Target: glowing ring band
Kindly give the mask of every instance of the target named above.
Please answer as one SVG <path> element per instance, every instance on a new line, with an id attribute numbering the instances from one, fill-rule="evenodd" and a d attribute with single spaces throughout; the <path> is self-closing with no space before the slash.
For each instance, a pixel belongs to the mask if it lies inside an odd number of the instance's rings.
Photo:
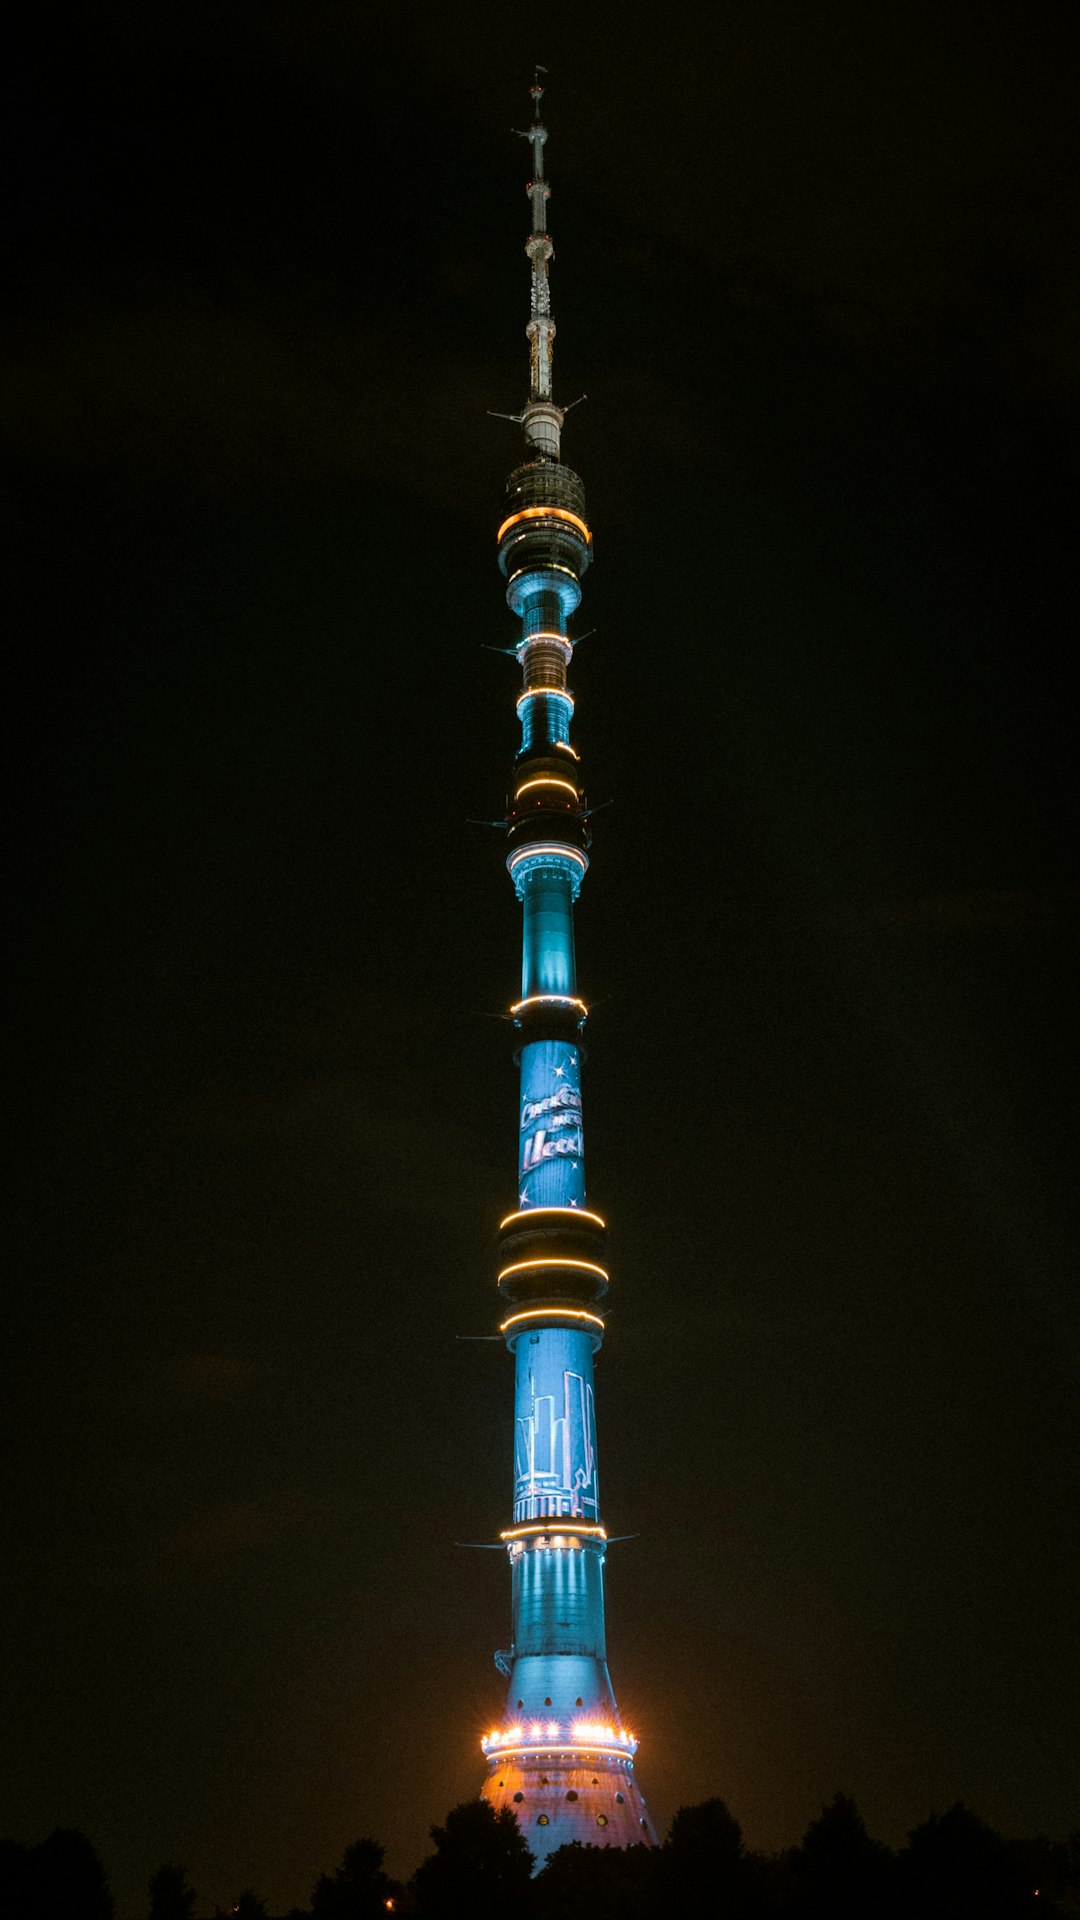
<path id="1" fill-rule="evenodd" d="M 521 1222 L 529 1225 L 535 1220 L 554 1215 L 558 1216 L 560 1222 L 564 1220 L 568 1222 L 583 1219 L 593 1223 L 602 1229 L 606 1229 L 606 1221 L 596 1213 L 585 1209 L 571 1206 L 546 1206 L 529 1209 L 517 1210 L 507 1215 L 499 1224 L 499 1232 L 503 1231 L 513 1223 Z"/>
<path id="2" fill-rule="evenodd" d="M 598 1523 L 579 1523 L 571 1516 L 554 1516 L 545 1521 L 524 1523 L 500 1533 L 500 1540 L 509 1542 L 531 1536 L 564 1534 L 607 1541 L 606 1529 Z"/>
<path id="3" fill-rule="evenodd" d="M 575 800 L 579 800 L 579 793 L 577 787 L 571 782 L 561 777 L 548 775 L 537 776 L 527 781 L 517 788 L 514 797 L 516 801 L 521 795 L 532 789 L 539 787 L 556 787 L 561 788 L 572 794 Z"/>
<path id="4" fill-rule="evenodd" d="M 555 1307 L 532 1309 L 520 1312 L 512 1316 L 500 1325 L 500 1333 L 506 1334 L 524 1322 L 547 1321 L 556 1320 L 588 1323 L 589 1327 L 603 1332 L 606 1325 L 600 1316 L 582 1310 L 555 1306 Z"/>
<path id="5" fill-rule="evenodd" d="M 593 1742 L 586 1744 L 573 1742 L 553 1743 L 549 1740 L 542 1743 L 531 1744 L 523 1741 L 514 1745 L 496 1746 L 481 1744 L 482 1750 L 488 1758 L 502 1760 L 507 1757 L 526 1756 L 549 1756 L 562 1755 L 583 1759 L 591 1755 L 601 1755 L 615 1757 L 631 1761 L 637 1750 L 637 1742 L 615 1745 L 602 1742 Z"/>
<path id="6" fill-rule="evenodd" d="M 582 850 L 564 843 L 530 842 L 523 846 L 513 849 L 507 857 L 506 864 L 508 871 L 513 878 L 516 869 L 525 862 L 545 863 L 558 860 L 578 868 L 578 880 L 583 877 L 588 868 L 588 858 Z M 563 1000 L 569 1003 L 569 996 L 548 995 L 532 997 L 538 999 Z"/>
<path id="7" fill-rule="evenodd" d="M 598 1276 L 607 1284 L 610 1280 L 610 1276 L 606 1270 L 596 1263 L 572 1258 L 539 1255 L 535 1258 L 518 1262 L 502 1269 L 498 1276 L 498 1283 L 515 1274 L 529 1271 L 555 1269 L 565 1270 L 569 1269 Z"/>
<path id="8" fill-rule="evenodd" d="M 567 995 L 542 993 L 533 995 L 514 1004 L 510 1009 L 511 1015 L 516 1016 L 533 1006 L 541 1005 L 558 1006 L 577 1009 L 584 1017 L 589 1010 L 581 999 Z"/>
<path id="9" fill-rule="evenodd" d="M 568 523 L 580 531 L 587 544 L 591 544 L 592 537 L 589 528 L 583 519 L 569 510 L 555 506 L 540 506 L 522 509 L 505 520 L 499 528 L 496 538 L 499 543 L 505 534 L 514 526 L 524 521 L 543 519 L 555 519 Z"/>

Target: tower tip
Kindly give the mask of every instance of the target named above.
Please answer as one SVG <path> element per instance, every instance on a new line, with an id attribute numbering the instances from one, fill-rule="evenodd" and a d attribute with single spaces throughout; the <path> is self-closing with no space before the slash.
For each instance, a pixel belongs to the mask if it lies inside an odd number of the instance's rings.
<path id="1" fill-rule="evenodd" d="M 558 460 L 563 416 L 553 399 L 552 370 L 555 324 L 551 309 L 548 267 L 554 250 L 547 228 L 546 206 L 551 192 L 544 174 L 544 148 L 548 135 L 541 119 L 541 100 L 545 89 L 540 76 L 548 70 L 536 62 L 530 93 L 534 107 L 534 119 L 527 135 L 532 147 L 533 175 L 526 188 L 532 211 L 532 229 L 525 247 L 531 263 L 531 311 L 527 331 L 530 347 L 530 396 L 523 415 L 526 443 L 531 453 Z"/>

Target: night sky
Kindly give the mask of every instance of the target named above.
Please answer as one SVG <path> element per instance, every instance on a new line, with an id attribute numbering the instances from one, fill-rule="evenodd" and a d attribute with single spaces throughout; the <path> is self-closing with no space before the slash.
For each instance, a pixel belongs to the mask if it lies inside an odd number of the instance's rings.
<path id="1" fill-rule="evenodd" d="M 838 1788 L 887 1842 L 960 1797 L 1009 1835 L 1080 1825 L 1080 1319 L 1075 1281 L 1077 906 L 1074 872 L 1077 341 L 1077 15 L 1065 5 L 736 4 L 723 9 L 556 8 L 540 43 L 526 9 L 409 7 L 404 23 L 353 4 L 35 7 L 7 64 L 2 350 L 4 599 L 13 617 L 8 753 L 19 775 L 10 917 L 16 1255 L 7 1264 L 0 1828 L 25 1842 L 75 1824 L 99 1847 L 126 1920 L 162 1859 L 186 1861 L 205 1910 L 252 1884 L 281 1912 L 366 1831 L 409 1873 L 448 1806 L 477 1792 L 510 1621 L 505 1560 L 455 1544 L 493 1540 L 510 1515 L 512 1367 L 494 1331 L 494 1225 L 515 1201 L 516 1093 L 505 1010 L 518 991 L 520 924 L 496 831 L 514 748 L 514 631 L 494 559 L 502 484 L 522 441 L 504 421 L 526 397 L 528 91 L 534 58 L 547 62 L 557 395 L 572 400 L 563 453 L 584 478 L 596 537 L 572 679 L 596 840 L 578 917 L 580 987 L 594 1009 L 584 1095 L 591 1198 L 614 1227 L 609 1336 L 598 1370 L 601 1482 L 609 1531 L 608 1630 L 614 1684 L 659 1825 L 682 1803 L 722 1794 L 756 1847 L 789 1845 Z"/>

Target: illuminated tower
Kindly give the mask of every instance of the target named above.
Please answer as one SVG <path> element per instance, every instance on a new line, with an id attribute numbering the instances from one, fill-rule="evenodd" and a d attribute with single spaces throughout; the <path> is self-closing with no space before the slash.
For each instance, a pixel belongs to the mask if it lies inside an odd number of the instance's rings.
<path id="1" fill-rule="evenodd" d="M 508 604 L 522 626 L 516 649 L 524 683 L 516 704 L 522 732 L 508 799 L 508 869 L 523 910 L 522 997 L 512 1009 L 520 1074 L 519 1206 L 500 1225 L 498 1285 L 507 1309 L 501 1328 L 516 1366 L 513 1525 L 504 1533 L 512 1574 L 513 1644 L 495 1660 L 509 1683 L 503 1722 L 482 1740 L 489 1770 L 482 1794 L 494 1807 L 511 1806 L 539 1863 L 568 1841 L 617 1846 L 656 1842 L 634 1774 L 635 1739 L 621 1724 L 606 1661 L 603 1588 L 606 1537 L 599 1506 L 593 1364 L 605 1327 L 598 1308 L 607 1290 L 604 1223 L 586 1204 L 581 1089 L 585 1005 L 576 993 L 573 908 L 588 866 L 589 833 L 577 751 L 569 740 L 574 703 L 566 681 L 574 643 L 566 628 L 578 605 L 592 546 L 581 479 L 559 460 L 563 414 L 552 396 L 553 323 L 547 274 L 553 248 L 546 228 L 545 140 L 539 82 L 533 85 L 531 232 L 530 392 L 522 415 L 527 458 L 510 474 L 498 545 Z"/>

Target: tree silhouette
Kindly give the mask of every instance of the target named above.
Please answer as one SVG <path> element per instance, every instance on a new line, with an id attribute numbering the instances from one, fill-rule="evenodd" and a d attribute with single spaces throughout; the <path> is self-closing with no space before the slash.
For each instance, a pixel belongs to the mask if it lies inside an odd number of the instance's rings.
<path id="1" fill-rule="evenodd" d="M 196 1900 L 196 1893 L 188 1884 L 185 1867 L 172 1863 L 165 1863 L 150 1877 L 149 1886 L 150 1905 L 149 1920 L 190 1920 Z"/>
<path id="2" fill-rule="evenodd" d="M 412 1884 L 419 1912 L 433 1920 L 505 1920 L 532 1910 L 532 1856 L 510 1808 L 495 1811 L 483 1800 L 462 1803 L 447 1815 L 445 1826 L 430 1829 L 435 1850 L 417 1870 Z"/>
<path id="3" fill-rule="evenodd" d="M 1006 1843 L 1007 1852 L 1024 1885 L 1037 1900 L 1040 1920 L 1067 1920 L 1080 1913 L 1080 1831 L 1059 1843 L 1042 1836 Z"/>
<path id="4" fill-rule="evenodd" d="M 0 1842 L 0 1914 L 20 1920 L 22 1915 L 30 1912 L 30 1869 L 31 1850 L 13 1841 L 4 1840 Z"/>
<path id="5" fill-rule="evenodd" d="M 715 1798 L 677 1810 L 660 1855 L 659 1869 L 665 1908 L 699 1916 L 714 1912 L 733 1917 L 748 1912 L 748 1898 L 741 1827 L 722 1799 Z"/>
<path id="6" fill-rule="evenodd" d="M 1040 1914 L 1046 1901 L 1035 1895 L 1021 1855 L 965 1806 L 959 1802 L 942 1816 L 932 1816 L 909 1835 L 908 1844 L 900 1856 L 899 1870 L 906 1910 L 925 1920 L 1013 1920 L 1015 1916 Z"/>
<path id="7" fill-rule="evenodd" d="M 321 1875 L 313 1891 L 311 1905 L 311 1920 L 385 1920 L 387 1902 L 400 1892 L 397 1883 L 391 1880 L 383 1870 L 384 1849 L 371 1838 L 360 1838 L 347 1847 L 340 1865 L 333 1876 Z"/>
<path id="8" fill-rule="evenodd" d="M 885 1916 L 897 1912 L 894 1858 L 888 1849 L 870 1837 L 853 1801 L 838 1792 L 808 1829 L 801 1846 L 792 1857 L 796 1912 L 818 1920 L 862 1920 L 865 1915 Z"/>
<path id="9" fill-rule="evenodd" d="M 639 1845 L 625 1850 L 613 1847 L 582 1846 L 578 1841 L 556 1849 L 533 1885 L 538 1920 L 613 1920 L 649 1920 L 659 1909 L 655 1851 Z"/>
<path id="10" fill-rule="evenodd" d="M 0 1911 L 6 1920 L 52 1920 L 52 1916 L 63 1916 L 63 1920 L 113 1920 L 114 1909 L 103 1865 L 87 1837 L 77 1830 L 57 1829 L 38 1845 L 29 1849 L 11 1841 L 0 1844 Z"/>
<path id="11" fill-rule="evenodd" d="M 239 1897 L 238 1901 L 232 1911 L 236 1920 L 268 1920 L 266 1903 L 251 1890 L 245 1890 Z"/>

